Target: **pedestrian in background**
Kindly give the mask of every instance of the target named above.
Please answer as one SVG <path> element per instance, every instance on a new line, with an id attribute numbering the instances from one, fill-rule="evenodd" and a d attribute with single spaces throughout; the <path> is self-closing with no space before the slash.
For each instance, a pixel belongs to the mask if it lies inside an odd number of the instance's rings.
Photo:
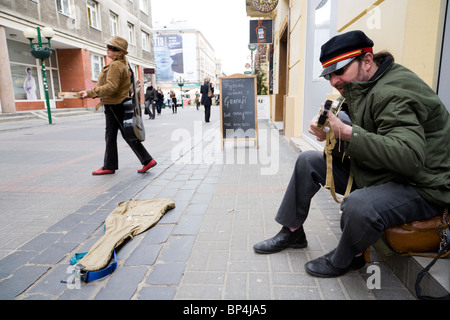
<path id="1" fill-rule="evenodd" d="M 200 102 L 200 95 L 198 91 L 195 93 L 196 105 L 196 109 L 199 110 Z"/>
<path id="2" fill-rule="evenodd" d="M 176 95 L 172 89 L 170 92 L 170 97 L 172 101 L 172 108 L 173 114 L 176 114 L 177 112 L 177 100 Z"/>
<path id="3" fill-rule="evenodd" d="M 161 109 L 164 102 L 164 95 L 160 87 L 158 85 L 156 95 L 157 96 L 156 107 L 157 111 L 157 115 L 161 115 Z"/>
<path id="4" fill-rule="evenodd" d="M 152 82 L 148 82 L 148 86 L 146 90 L 145 99 L 145 113 L 149 115 L 149 119 L 154 119 L 155 117 L 155 110 L 157 98 L 157 93 L 153 86 L 152 87 Z"/>
<path id="5" fill-rule="evenodd" d="M 201 87 L 200 91 L 202 95 L 201 99 L 201 103 L 204 105 L 205 111 L 204 110 L 205 116 L 205 122 L 210 122 L 210 117 L 212 101 L 212 97 L 214 96 L 214 88 L 212 83 L 211 83 L 209 78 L 205 78 L 204 81 L 203 85 Z"/>
<path id="6" fill-rule="evenodd" d="M 105 138 L 106 146 L 103 166 L 99 169 L 91 173 L 94 175 L 114 174 L 118 167 L 118 154 L 117 141 L 118 131 L 120 130 L 123 137 L 136 155 L 143 166 L 137 173 L 144 173 L 157 164 L 139 140 L 131 140 L 126 136 L 123 126 L 123 122 L 125 115 L 125 109 L 122 102 L 129 97 L 131 72 L 127 59 L 126 59 L 128 44 L 126 40 L 117 36 L 115 36 L 107 42 L 107 57 L 112 60 L 108 65 L 103 68 L 98 78 L 97 85 L 95 88 L 80 92 L 82 98 L 101 98 L 104 108 L 106 124 L 105 133 Z"/>

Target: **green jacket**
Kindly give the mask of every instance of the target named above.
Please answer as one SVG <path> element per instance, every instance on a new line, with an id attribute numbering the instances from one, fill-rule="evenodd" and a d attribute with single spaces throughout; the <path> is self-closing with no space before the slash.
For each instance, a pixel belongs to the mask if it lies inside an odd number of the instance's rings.
<path id="1" fill-rule="evenodd" d="M 103 104 L 120 104 L 125 98 L 129 97 L 130 83 L 130 73 L 126 58 L 123 56 L 113 60 L 106 66 L 102 70 L 98 78 L 97 85 L 95 88 L 86 91 L 89 98 L 94 98 L 101 97 Z"/>
<path id="2" fill-rule="evenodd" d="M 449 113 L 439 98 L 429 86 L 410 70 L 389 60 L 380 67 L 380 74 L 376 75 L 373 81 L 363 82 L 353 82 L 345 84 L 345 95 L 353 125 L 352 138 L 345 149 L 350 158 L 355 181 L 357 188 L 369 187 L 391 181 L 412 185 L 423 198 L 437 205 L 445 207 L 450 205 L 450 118 Z"/>

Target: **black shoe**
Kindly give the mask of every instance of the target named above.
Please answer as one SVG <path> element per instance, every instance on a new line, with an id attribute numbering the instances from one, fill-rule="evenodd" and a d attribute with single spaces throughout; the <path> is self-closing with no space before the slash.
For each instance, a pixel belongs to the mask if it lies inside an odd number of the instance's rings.
<path id="1" fill-rule="evenodd" d="M 323 256 L 309 262 L 305 264 L 305 268 L 307 272 L 311 275 L 324 278 L 338 277 L 343 275 L 350 271 L 359 269 L 363 267 L 366 263 L 363 255 L 354 258 L 349 266 L 345 268 L 340 268 L 336 267 L 332 264 L 331 259 L 332 254 L 328 254 Z"/>
<path id="2" fill-rule="evenodd" d="M 290 231 L 288 227 L 283 226 L 281 230 L 278 234 L 271 238 L 261 242 L 254 245 L 254 251 L 258 253 L 265 254 L 277 253 L 287 248 L 306 248 L 307 244 L 306 236 L 302 227 L 293 232 Z"/>

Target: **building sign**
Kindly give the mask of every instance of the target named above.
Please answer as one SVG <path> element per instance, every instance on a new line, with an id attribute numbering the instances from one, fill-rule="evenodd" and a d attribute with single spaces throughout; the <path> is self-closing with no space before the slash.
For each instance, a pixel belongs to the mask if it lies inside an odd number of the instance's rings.
<path id="1" fill-rule="evenodd" d="M 273 41 L 273 19 L 262 19 L 260 20 L 250 20 L 250 43 L 263 44 L 271 44 Z"/>
<path id="2" fill-rule="evenodd" d="M 264 13 L 268 13 L 274 10 L 276 7 L 278 3 L 278 0 L 253 0 L 253 4 L 255 8 L 259 11 Z"/>

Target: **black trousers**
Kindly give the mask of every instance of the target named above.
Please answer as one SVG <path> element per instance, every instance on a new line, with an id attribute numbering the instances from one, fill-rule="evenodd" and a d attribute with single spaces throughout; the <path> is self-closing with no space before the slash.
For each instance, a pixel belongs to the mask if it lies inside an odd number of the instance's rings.
<path id="1" fill-rule="evenodd" d="M 172 98 L 172 103 L 173 101 L 172 108 L 173 113 L 177 113 L 177 100 L 176 98 Z"/>
<path id="2" fill-rule="evenodd" d="M 380 185 L 353 190 L 344 200 L 341 206 L 342 214 L 340 224 L 342 232 L 338 245 L 332 256 L 332 263 L 337 267 L 345 268 L 350 264 L 354 256 L 362 252 L 380 238 L 385 229 L 391 226 L 406 223 L 417 220 L 424 220 L 443 213 L 443 209 L 423 199 L 412 186 L 391 182 Z M 289 227 L 301 227 L 307 218 L 312 198 L 326 182 L 326 161 L 322 153 L 317 151 L 305 151 L 299 155 L 291 178 L 275 219 L 281 225 Z M 338 161 L 333 161 L 333 169 L 336 191 L 341 194 L 345 193 L 349 175 L 349 170 Z"/>
<path id="3" fill-rule="evenodd" d="M 127 139 L 123 131 L 124 108 L 122 104 L 118 104 L 116 105 L 105 105 L 105 117 L 106 121 L 105 136 L 106 147 L 105 151 L 103 169 L 114 170 L 118 170 L 118 154 L 117 141 L 118 131 L 120 130 L 123 137 L 138 158 L 142 165 L 146 165 L 153 159 L 140 141 L 131 141 Z"/>
<path id="4" fill-rule="evenodd" d="M 160 115 L 162 106 L 163 102 L 162 101 L 158 101 L 156 105 L 158 115 L 159 113 Z"/>
<path id="5" fill-rule="evenodd" d="M 208 122 L 210 121 L 211 105 L 206 105 L 204 106 L 205 110 L 205 121 Z"/>

